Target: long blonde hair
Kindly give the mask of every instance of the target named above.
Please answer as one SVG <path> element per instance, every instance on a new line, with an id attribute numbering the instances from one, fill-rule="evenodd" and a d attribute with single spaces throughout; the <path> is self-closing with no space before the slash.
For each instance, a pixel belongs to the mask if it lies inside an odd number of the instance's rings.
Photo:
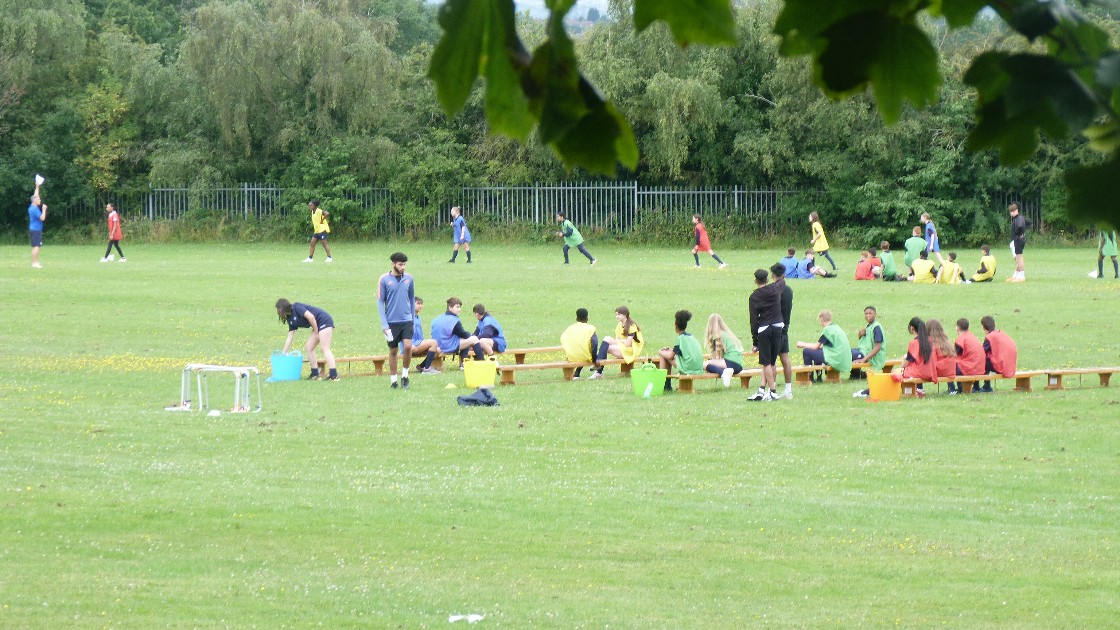
<path id="1" fill-rule="evenodd" d="M 742 344 L 735 334 L 731 331 L 721 315 L 713 313 L 708 320 L 705 337 L 708 348 L 714 356 L 721 358 L 724 357 L 727 349 L 724 342 L 725 334 L 728 339 L 737 349 L 742 350 Z"/>
<path id="2" fill-rule="evenodd" d="M 948 357 L 955 356 L 955 348 L 948 338 L 947 334 L 939 320 L 935 319 L 931 319 L 926 322 L 927 333 L 929 337 L 930 344 L 938 350 L 942 356 Z"/>

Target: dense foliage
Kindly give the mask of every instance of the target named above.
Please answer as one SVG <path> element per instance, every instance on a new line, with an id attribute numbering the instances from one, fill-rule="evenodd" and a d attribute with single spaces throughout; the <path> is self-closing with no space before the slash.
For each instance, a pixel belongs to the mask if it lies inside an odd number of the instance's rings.
<path id="1" fill-rule="evenodd" d="M 33 173 L 47 174 L 46 197 L 54 205 L 155 186 L 265 181 L 333 201 L 345 213 L 344 191 L 365 186 L 390 188 L 417 226 L 466 185 L 526 183 L 588 177 L 582 170 L 567 171 L 548 148 L 564 135 L 529 136 L 525 144 L 491 133 L 484 106 L 492 98 L 479 82 L 465 85 L 461 113 L 448 120 L 428 76 L 433 55 L 460 64 L 463 58 L 436 49 L 441 35 L 434 8 L 418 0 L 183 0 L 173 3 L 150 0 L 0 0 L 0 188 L 6 229 L 21 230 Z M 1089 160 L 1081 142 L 1044 140 L 1038 155 L 1019 168 L 1000 167 L 992 152 L 966 153 L 965 140 L 974 123 L 970 91 L 961 76 L 976 51 L 1005 44 L 1002 22 L 980 15 L 971 29 L 950 31 L 940 22 L 921 25 L 936 43 L 945 83 L 935 104 L 919 111 L 902 105 L 897 126 L 884 127 L 867 95 L 833 104 L 812 85 L 805 60 L 781 58 L 773 27 L 782 3 L 772 0 L 741 3 L 733 19 L 735 46 L 678 48 L 667 26 L 657 21 L 636 33 L 631 2 L 614 0 L 606 16 L 572 42 L 583 72 L 628 121 L 641 156 L 621 175 L 651 184 L 768 186 L 827 191 L 832 224 L 865 233 L 867 225 L 897 236 L 924 210 L 938 215 L 944 230 L 979 239 L 1006 229 L 1004 214 L 992 194 L 1043 190 L 1048 223 L 1063 227 L 1061 169 Z M 515 29 L 529 51 L 557 37 L 557 25 L 517 15 Z M 1116 34 L 1115 23 L 1102 16 L 1096 22 Z M 526 136 L 529 123 L 522 123 L 512 135 Z M 547 98 L 528 107 L 551 107 Z"/>

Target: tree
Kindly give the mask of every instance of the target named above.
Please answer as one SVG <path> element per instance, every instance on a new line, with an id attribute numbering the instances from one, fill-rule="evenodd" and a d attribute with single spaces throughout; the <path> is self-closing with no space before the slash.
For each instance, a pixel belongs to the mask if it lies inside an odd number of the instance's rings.
<path id="1" fill-rule="evenodd" d="M 1106 158 L 1096 163 L 1068 168 L 1065 178 L 1070 216 L 1085 222 L 1106 222 L 1120 227 L 1120 196 L 1113 191 L 1120 178 L 1120 55 L 1106 31 L 1064 3 L 1048 0 L 1001 0 L 990 7 L 1017 38 L 1011 45 L 983 50 L 973 57 L 963 78 L 976 91 L 976 123 L 968 135 L 967 147 L 974 151 L 997 149 L 1004 164 L 1021 164 L 1036 152 L 1042 134 L 1059 139 L 1083 132 L 1092 148 Z M 618 162 L 632 170 L 638 163 L 637 144 L 628 121 L 579 73 L 577 55 L 561 24 L 575 0 L 553 0 L 550 6 L 548 39 L 531 53 L 523 45 L 514 27 L 513 0 L 449 0 L 439 11 L 444 32 L 429 69 L 444 110 L 451 116 L 462 107 L 477 76 L 486 79 L 485 108 L 491 130 L 523 140 L 536 124 L 540 138 L 569 166 L 579 165 L 600 173 L 615 174 Z M 785 0 L 774 25 L 783 57 L 809 57 L 813 80 L 830 98 L 843 99 L 871 90 L 883 121 L 896 124 L 907 105 L 923 109 L 937 102 L 943 77 L 936 46 L 918 21 L 924 17 L 941 20 L 952 30 L 968 27 L 988 4 L 985 0 Z M 678 44 L 731 44 L 735 41 L 730 0 L 632 0 L 633 25 L 640 32 L 656 21 L 665 21 Z M 630 2 L 611 0 L 612 19 L 629 13 Z"/>

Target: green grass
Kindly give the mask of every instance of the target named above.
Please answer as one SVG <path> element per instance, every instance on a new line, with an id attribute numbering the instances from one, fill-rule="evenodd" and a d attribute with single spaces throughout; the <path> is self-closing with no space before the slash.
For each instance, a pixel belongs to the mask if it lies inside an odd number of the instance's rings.
<path id="1" fill-rule="evenodd" d="M 559 247 L 476 246 L 475 263 L 450 266 L 446 244 L 335 244 L 335 264 L 300 265 L 306 249 L 298 245 L 125 246 L 129 263 L 98 264 L 98 247 L 45 247 L 42 270 L 31 270 L 26 247 L 0 247 L 0 299 L 6 316 L 0 372 L 0 627 L 308 626 L 442 627 L 451 614 L 484 613 L 484 625 L 567 627 L 905 626 L 1078 628 L 1114 625 L 1120 603 L 1117 537 L 1120 437 L 1116 388 L 1098 389 L 1094 379 L 1068 391 L 996 394 L 875 404 L 851 398 L 856 383 L 798 388 L 793 401 L 752 406 L 743 391 L 703 381 L 697 394 L 639 400 L 624 379 L 560 383 L 558 374 L 526 373 L 524 385 L 496 390 L 501 407 L 463 410 L 454 404 L 459 373 L 415 377 L 409 392 L 389 391 L 386 377 L 265 385 L 263 413 L 219 416 L 162 411 L 178 399 L 179 371 L 189 361 L 260 365 L 287 334 L 271 307 L 279 296 L 325 307 L 335 318 L 338 355 L 381 353 L 373 295 L 392 250 L 405 250 L 430 323 L 448 295 L 488 305 L 514 345 L 553 345 L 579 305 L 588 307 L 601 332 L 613 328 L 612 308 L 626 303 L 648 335 L 648 351 L 673 342 L 672 312 L 689 307 L 698 331 L 709 312 L 721 312 L 743 338 L 752 270 L 777 258 L 774 252 L 720 250 L 731 268 L 694 270 L 687 249 L 617 249 L 590 243 L 601 264 L 561 266 Z M 853 338 L 866 304 L 878 306 L 892 357 L 904 352 L 904 324 L 913 315 L 953 321 L 990 314 L 1019 342 L 1021 368 L 1117 364 L 1115 311 L 1120 282 L 1089 280 L 1096 253 L 1088 250 L 1029 250 L 1027 284 L 945 287 L 853 282 L 854 254 L 836 252 L 844 278 L 795 283 L 793 338 L 815 339 L 817 311 L 828 307 Z M 211 401 L 220 408 L 231 398 L 229 385 L 213 375 Z"/>

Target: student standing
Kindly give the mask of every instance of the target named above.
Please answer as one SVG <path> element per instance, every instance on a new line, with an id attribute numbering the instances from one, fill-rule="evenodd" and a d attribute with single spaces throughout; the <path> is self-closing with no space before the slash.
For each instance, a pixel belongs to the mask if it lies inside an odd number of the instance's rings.
<path id="1" fill-rule="evenodd" d="M 925 249 L 927 255 L 936 254 L 939 263 L 944 263 L 943 258 L 940 252 L 938 233 L 929 213 L 923 213 L 919 219 L 924 226 L 925 243 Z"/>
<path id="2" fill-rule="evenodd" d="M 120 262 L 127 262 L 119 243 L 122 238 L 122 233 L 119 215 L 112 203 L 106 204 L 106 216 L 108 232 L 108 243 L 106 252 L 100 262 L 111 262 L 111 252 L 114 246 L 118 253 Z"/>
<path id="3" fill-rule="evenodd" d="M 749 315 L 753 345 L 758 353 L 758 360 L 763 372 L 763 381 L 758 391 L 747 400 L 768 402 L 776 399 L 776 360 L 782 348 L 784 325 L 781 307 L 782 292 L 785 285 L 784 279 L 768 284 L 768 271 L 759 268 L 755 273 L 756 288 L 752 293 L 748 301 Z"/>
<path id="4" fill-rule="evenodd" d="M 1118 251 L 1115 231 L 1108 231 L 1100 230 L 1098 238 L 1098 279 L 1104 279 L 1103 261 L 1106 256 L 1110 256 L 1114 270 L 1114 278 L 1120 278 L 1120 266 L 1117 261 Z"/>
<path id="5" fill-rule="evenodd" d="M 785 399 L 792 400 L 792 389 L 793 379 L 792 364 L 789 357 L 789 337 L 793 300 L 793 289 L 784 281 L 785 275 L 785 266 L 777 263 L 770 267 L 771 281 L 775 283 L 781 280 L 783 285 L 780 302 L 783 323 L 781 344 L 778 353 L 778 358 L 782 365 L 784 377 L 784 389 L 781 394 L 771 393 L 775 399 Z"/>
<path id="6" fill-rule="evenodd" d="M 40 186 L 37 184 L 34 192 L 30 200 L 30 204 L 28 208 L 29 224 L 29 234 L 31 247 L 32 263 L 32 268 L 40 268 L 42 267 L 39 261 L 39 255 L 42 244 L 43 234 L 43 224 L 46 219 L 48 208 L 46 204 L 42 203 L 40 195 Z"/>
<path id="7" fill-rule="evenodd" d="M 699 252 L 708 253 L 718 264 L 720 269 L 726 268 L 727 265 L 716 255 L 711 246 L 709 237 L 704 224 L 701 220 L 699 214 L 694 214 L 692 220 L 694 227 L 694 244 L 693 253 L 696 268 L 700 268 Z"/>
<path id="8" fill-rule="evenodd" d="M 1012 276 L 1007 281 L 1017 283 L 1025 282 L 1025 266 L 1023 254 L 1025 246 L 1027 226 L 1025 217 L 1020 213 L 1020 209 L 1018 203 L 1011 203 L 1008 208 L 1011 219 L 1011 224 L 1012 240 L 1010 245 L 1014 255 L 1015 265 L 1015 270 Z"/>
<path id="9" fill-rule="evenodd" d="M 315 347 L 320 347 L 329 371 L 327 380 L 338 380 L 335 359 L 331 349 L 334 324 L 332 317 L 322 309 L 302 303 L 292 303 L 282 297 L 276 302 L 275 307 L 280 320 L 290 327 L 282 352 L 286 355 L 292 345 L 295 331 L 300 328 L 310 328 L 311 332 L 305 348 L 310 369 L 309 379 L 317 381 L 320 377 L 319 365 L 315 352 Z"/>
<path id="10" fill-rule="evenodd" d="M 408 258 L 403 252 L 395 252 L 389 257 L 392 264 L 390 272 L 383 274 L 379 280 L 376 298 L 381 328 L 387 342 L 389 355 L 390 388 L 398 389 L 397 361 L 398 353 L 398 344 L 403 350 L 403 366 L 399 388 L 408 389 L 415 311 L 415 291 L 413 277 L 405 272 Z"/>
<path id="11" fill-rule="evenodd" d="M 831 263 L 834 272 L 837 268 L 829 253 L 829 244 L 817 212 L 811 212 L 809 219 L 811 223 L 812 234 L 811 247 L 815 253 L 822 255 Z"/>
<path id="12" fill-rule="evenodd" d="M 315 253 L 316 245 L 321 242 L 327 257 L 325 262 L 330 263 L 333 259 L 327 241 L 330 230 L 329 221 L 329 213 L 320 207 L 320 200 L 314 199 L 308 203 L 308 207 L 311 214 L 312 232 L 309 255 L 303 262 L 308 263 L 313 262 L 313 258 Z"/>
<path id="13" fill-rule="evenodd" d="M 462 246 L 466 254 L 468 264 L 471 263 L 471 253 L 470 249 L 471 235 L 466 222 L 462 216 L 460 207 L 456 206 L 451 209 L 453 237 L 453 253 L 449 263 L 455 263 L 457 258 L 460 246 Z"/>
<path id="14" fill-rule="evenodd" d="M 560 211 L 556 215 L 557 222 L 561 224 L 561 228 L 557 235 L 562 237 L 564 242 L 563 250 L 564 258 L 564 264 L 569 264 L 569 257 L 568 253 L 571 247 L 575 247 L 589 260 L 592 265 L 596 264 L 597 260 L 588 252 L 584 245 L 584 240 L 580 232 L 571 221 L 566 218 L 564 212 Z"/>

